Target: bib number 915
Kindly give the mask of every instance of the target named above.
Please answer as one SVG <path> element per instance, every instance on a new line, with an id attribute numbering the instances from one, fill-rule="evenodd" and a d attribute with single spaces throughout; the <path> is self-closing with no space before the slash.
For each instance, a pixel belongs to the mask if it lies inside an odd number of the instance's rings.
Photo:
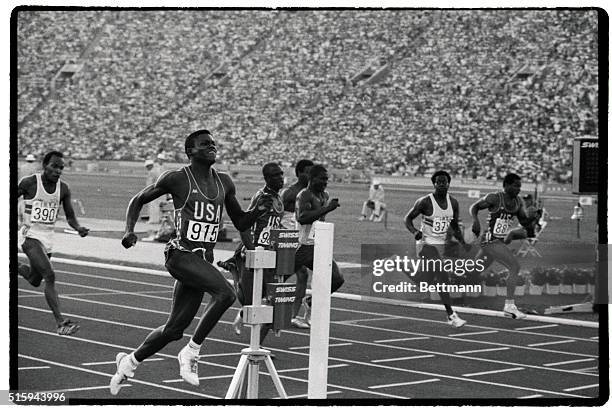
<path id="1" fill-rule="evenodd" d="M 186 236 L 188 240 L 196 242 L 216 242 L 218 233 L 219 224 L 214 224 L 195 221 L 189 220 Z"/>

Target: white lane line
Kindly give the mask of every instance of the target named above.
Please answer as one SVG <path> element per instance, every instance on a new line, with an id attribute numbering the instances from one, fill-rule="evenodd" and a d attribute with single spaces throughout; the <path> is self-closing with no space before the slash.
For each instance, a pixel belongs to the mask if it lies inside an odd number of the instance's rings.
<path id="1" fill-rule="evenodd" d="M 516 398 L 518 399 L 524 399 L 539 398 L 543 396 L 540 394 L 533 394 L 535 395 L 530 395 L 519 397 Z"/>
<path id="2" fill-rule="evenodd" d="M 381 363 L 399 361 L 412 359 L 431 358 L 436 356 L 434 355 L 419 355 L 417 356 L 400 357 L 394 358 L 381 359 L 375 360 L 371 360 L 372 363 Z"/>
<path id="3" fill-rule="evenodd" d="M 18 354 L 19 357 L 37 361 L 61 367 L 110 378 L 114 375 L 113 374 L 105 373 L 84 368 L 56 362 L 40 358 L 33 357 L 21 354 Z M 219 399 L 218 397 L 207 395 L 200 392 L 180 389 L 150 382 L 132 378 L 130 378 L 130 382 L 137 383 L 167 390 L 189 394 L 206 398 Z M 47 333 L 39 330 L 34 330 L 37 332 Z M 54 336 L 58 334 L 52 333 L 48 333 Z M 21 330 L 26 328 L 19 326 Z"/>
<path id="4" fill-rule="evenodd" d="M 599 371 L 597 366 L 593 366 L 595 367 L 588 367 L 580 369 L 574 370 L 575 371 L 591 373 L 598 373 Z"/>
<path id="5" fill-rule="evenodd" d="M 599 387 L 599 384 L 591 384 L 593 385 L 589 385 L 583 386 L 575 387 L 564 389 L 563 390 L 563 391 L 568 392 L 592 388 Z"/>
<path id="6" fill-rule="evenodd" d="M 555 366 L 560 365 L 577 363 L 582 362 L 593 361 L 596 359 L 590 358 L 586 359 L 581 359 L 558 362 L 542 364 L 545 366 Z"/>
<path id="7" fill-rule="evenodd" d="M 347 324 L 361 322 L 382 321 L 397 319 L 403 319 L 403 317 L 397 316 L 389 316 L 373 318 L 355 319 L 349 320 L 331 321 L 332 324 L 338 323 Z"/>
<path id="8" fill-rule="evenodd" d="M 593 337 L 590 337 L 591 340 L 597 340 L 600 338 L 597 336 Z"/>
<path id="9" fill-rule="evenodd" d="M 352 343 L 333 343 L 335 344 L 330 344 L 327 346 L 331 347 L 350 346 L 354 344 Z M 310 346 L 299 346 L 295 347 L 289 347 L 289 350 L 295 350 L 310 349 Z"/>
<path id="10" fill-rule="evenodd" d="M 526 327 L 522 327 L 516 328 L 513 330 L 520 331 L 529 330 L 545 328 L 549 328 L 558 327 L 558 325 L 556 324 L 548 324 L 546 325 L 532 326 Z"/>
<path id="11" fill-rule="evenodd" d="M 490 330 L 492 331 L 487 331 L 473 332 L 465 333 L 449 334 L 449 337 L 460 337 L 467 336 L 478 335 L 489 334 L 498 333 L 498 331 L 494 330 Z"/>
<path id="12" fill-rule="evenodd" d="M 458 355 L 465 354 L 478 353 L 487 352 L 500 351 L 504 350 L 508 350 L 511 348 L 507 347 L 500 347 L 498 348 L 491 348 L 479 349 L 455 352 L 455 354 L 460 354 Z"/>
<path id="13" fill-rule="evenodd" d="M 30 370 L 50 369 L 52 367 L 48 366 L 32 366 L 28 367 L 18 367 L 18 369 L 19 371 Z"/>
<path id="14" fill-rule="evenodd" d="M 303 367 L 305 368 L 299 368 L 287 369 L 277 370 L 278 373 L 287 372 L 307 371 L 310 369 L 307 367 Z M 326 368 L 332 369 L 330 368 L 338 368 L 350 366 L 347 364 L 335 364 L 334 365 L 330 365 Z"/>
<path id="15" fill-rule="evenodd" d="M 398 338 L 388 339 L 378 340 L 374 340 L 375 343 L 379 343 L 396 342 L 404 341 L 421 340 L 425 340 L 431 338 L 429 337 L 406 337 L 404 338 Z"/>
<path id="16" fill-rule="evenodd" d="M 88 274 L 80 273 L 71 271 L 61 270 L 54 270 L 59 273 L 63 273 L 72 275 L 82 277 L 92 278 L 100 280 L 110 280 L 114 281 L 140 285 L 146 285 L 159 287 L 172 289 L 175 288 L 171 285 L 164 284 L 138 281 L 104 276 Z M 167 276 L 172 279 L 168 273 Z"/>
<path id="17" fill-rule="evenodd" d="M 393 387 L 411 385 L 421 384 L 426 383 L 440 381 L 439 379 L 435 378 L 434 379 L 430 379 L 417 381 L 408 382 L 396 383 L 380 385 L 370 386 L 367 388 L 372 389 L 386 388 Z"/>
<path id="18" fill-rule="evenodd" d="M 565 393 L 544 389 L 492 382 L 421 371 L 395 367 L 383 364 L 375 364 L 344 358 L 329 357 L 329 359 L 344 363 L 367 366 L 406 373 L 411 373 L 444 379 L 471 382 L 478 384 L 522 390 L 526 391 L 580 398 L 589 398 L 584 395 Z M 153 328 L 83 316 L 72 313 L 64 313 L 68 316 L 99 322 L 106 323 L 151 331 Z M 329 387 L 393 398 L 410 398 L 400 396 L 327 383 Z M 133 350 L 133 347 L 129 347 L 71 336 L 70 339 L 126 350 Z M 60 338 L 65 338 L 51 332 L 20 326 L 18 328 L 24 330 Z M 210 341 L 245 347 L 245 344 L 232 341 L 209 338 Z M 376 344 L 365 342 L 351 341 L 365 345 L 406 350 L 402 347 L 386 346 L 382 344 Z M 310 354 L 280 349 L 276 349 L 277 352 L 306 356 Z M 565 370 L 525 365 L 530 368 L 552 370 L 577 374 L 577 373 Z M 49 310 L 19 305 L 20 308 L 49 313 Z M 307 380 L 281 375 L 283 379 L 298 381 L 307 383 Z M 235 370 L 235 367 L 212 363 L 207 363 L 213 366 Z M 425 352 L 454 357 L 448 354 L 421 350 L 409 349 L 411 351 Z M 497 363 L 508 364 L 512 363 L 474 358 L 476 360 Z M 134 307 L 126 307 L 132 310 L 141 311 L 151 311 Z M 176 358 L 175 356 L 158 353 L 161 357 Z M 100 304 L 99 302 L 92 300 L 81 300 L 94 304 Z M 595 376 L 591 374 L 584 373 L 579 375 Z M 184 337 L 191 337 L 190 334 L 185 333 Z"/>
<path id="19" fill-rule="evenodd" d="M 309 395 L 307 394 L 302 394 L 300 395 L 294 395 L 285 397 L 288 399 L 299 398 L 305 398 Z M 327 395 L 338 394 L 342 393 L 342 391 L 327 391 Z M 275 399 L 280 399 L 280 397 L 272 397 Z M 402 398 L 406 398 L 408 397 L 404 397 Z"/>
<path id="20" fill-rule="evenodd" d="M 114 365 L 116 364 L 116 360 L 112 360 L 114 361 L 93 362 L 82 363 L 81 365 L 84 366 L 107 365 L 111 365 L 110 364 Z M 164 361 L 166 359 L 164 358 L 149 358 L 144 360 L 144 362 Z"/>
<path id="21" fill-rule="evenodd" d="M 540 343 L 528 344 L 529 347 L 537 347 L 551 345 L 576 342 L 574 341 L 576 340 L 559 340 L 561 341 L 544 342 Z"/>
<path id="22" fill-rule="evenodd" d="M 84 387 L 68 389 L 62 389 L 46 391 L 44 391 L 48 393 L 59 392 L 73 392 L 84 391 L 109 389 L 109 385 L 104 385 L 102 386 Z M 121 384 L 120 386 L 123 388 L 132 386 L 132 384 Z"/>
<path id="23" fill-rule="evenodd" d="M 134 350 L 135 348 L 72 336 L 67 337 L 60 336 L 55 333 L 22 326 L 18 326 L 19 329 L 59 338 L 66 338 L 98 345 L 126 350 Z M 327 383 L 329 387 L 349 391 L 353 391 L 378 396 L 403 399 L 407 399 L 409 397 L 395 395 L 345 386 Z M 114 322 L 91 317 L 87 317 L 69 313 L 65 313 L 65 315 L 76 318 L 88 319 L 89 320 L 126 326 L 140 329 L 153 330 L 153 328 L 124 323 Z M 207 340 L 246 347 L 246 344 L 227 340 L 209 338 Z M 200 363 L 227 369 L 234 371 L 235 366 L 199 361 Z M 91 370 L 61 364 L 68 368 L 75 368 L 90 373 L 112 377 L 112 374 L 108 374 Z M 372 364 L 349 360 L 345 361 L 341 359 L 330 357 L 330 360 L 334 360 L 361 365 L 370 365 Z M 307 383 L 308 379 L 303 379 L 283 375 L 279 378 Z M 188 393 L 193 393 L 195 392 L 175 388 L 167 386 L 159 385 L 159 387 L 170 390 Z M 293 352 L 286 350 L 276 350 L 276 351 L 304 356 L 310 355 L 306 353 Z M 156 385 L 145 381 L 130 378 L 130 382 L 136 382 L 147 385 Z M 160 353 L 158 353 L 159 356 L 176 359 L 177 356 Z M 32 307 L 21 307 L 49 313 L 49 310 L 44 310 Z M 49 363 L 49 361 L 24 356 L 23 357 Z M 571 394 L 564 394 L 573 397 L 582 397 L 581 395 Z M 212 398 L 219 398 L 197 393 L 194 394 Z M 184 333 L 184 337 L 192 337 L 191 334 Z M 260 374 L 269 376 L 269 374 L 261 371 Z M 386 368 L 385 366 L 377 366 L 379 367 Z"/>
<path id="24" fill-rule="evenodd" d="M 223 353 L 213 354 L 199 355 L 200 358 L 214 357 L 227 356 L 232 356 L 241 355 L 241 353 L 237 352 L 233 352 L 235 353 Z"/>
<path id="25" fill-rule="evenodd" d="M 233 378 L 234 374 L 228 374 L 226 375 L 216 375 L 205 377 L 199 377 L 198 380 L 210 380 L 228 378 Z M 176 383 L 184 381 L 181 377 L 177 379 L 173 379 L 163 380 L 164 383 Z"/>
<path id="26" fill-rule="evenodd" d="M 462 374 L 462 376 L 467 377 L 475 376 L 492 374 L 508 372 L 515 371 L 524 370 L 524 368 L 522 367 L 515 367 L 517 368 L 512 368 L 496 370 L 480 372 L 472 373 Z"/>

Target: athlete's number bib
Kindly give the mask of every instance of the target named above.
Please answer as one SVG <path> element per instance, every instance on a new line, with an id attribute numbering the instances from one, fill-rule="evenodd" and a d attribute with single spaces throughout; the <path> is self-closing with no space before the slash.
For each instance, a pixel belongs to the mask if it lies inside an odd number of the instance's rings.
<path id="1" fill-rule="evenodd" d="M 506 219 L 498 218 L 495 222 L 493 229 L 493 234 L 496 235 L 505 235 L 508 233 L 510 224 L 510 220 Z"/>
<path id="2" fill-rule="evenodd" d="M 42 201 L 34 201 L 32 207 L 31 222 L 46 223 L 54 223 L 57 212 L 56 208 L 51 206 L 45 206 Z"/>
<path id="3" fill-rule="evenodd" d="M 218 233 L 219 224 L 214 224 L 195 221 L 189 220 L 187 229 L 186 238 L 191 241 L 198 242 L 207 242 L 209 243 L 216 242 Z"/>
<path id="4" fill-rule="evenodd" d="M 447 232 L 450 225 L 450 221 L 448 220 L 449 219 L 436 217 L 433 222 L 432 228 L 432 232 L 435 234 L 442 234 Z"/>
<path id="5" fill-rule="evenodd" d="M 257 244 L 262 245 L 269 245 L 270 241 L 270 232 L 271 226 L 268 225 L 263 229 L 259 235 L 257 242 Z"/>

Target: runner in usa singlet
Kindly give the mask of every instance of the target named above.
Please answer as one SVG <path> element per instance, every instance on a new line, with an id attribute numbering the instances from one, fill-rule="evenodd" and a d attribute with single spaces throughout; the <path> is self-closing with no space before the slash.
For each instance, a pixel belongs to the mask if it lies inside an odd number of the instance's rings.
<path id="1" fill-rule="evenodd" d="M 262 196 L 267 195 L 273 197 L 272 209 L 257 218 L 256 222 L 251 229 L 252 238 L 254 246 L 260 246 L 267 247 L 270 243 L 270 232 L 272 229 L 281 228 L 281 223 L 284 213 L 284 208 L 279 194 L 265 187 L 259 190 L 252 199 L 252 200 L 248 210 L 254 209 Z"/>
<path id="2" fill-rule="evenodd" d="M 489 212 L 487 219 L 487 229 L 484 234 L 484 241 L 491 241 L 496 239 L 503 240 L 510 230 L 512 222 L 520 207 L 520 201 L 518 197 L 513 200 L 514 204 L 510 207 L 507 206 L 504 201 L 504 192 L 498 192 L 497 195 L 499 199 L 499 205 L 497 209 Z"/>
<path id="3" fill-rule="evenodd" d="M 217 240 L 225 196 L 225 190 L 216 170 L 212 169 L 216 184 L 216 191 L 211 192 L 211 198 L 205 194 L 198 185 L 189 166 L 182 168 L 189 182 L 189 193 L 183 205 L 175 210 L 175 222 L 177 237 L 169 241 L 165 250 L 173 249 L 201 253 L 206 249 L 213 248 Z"/>

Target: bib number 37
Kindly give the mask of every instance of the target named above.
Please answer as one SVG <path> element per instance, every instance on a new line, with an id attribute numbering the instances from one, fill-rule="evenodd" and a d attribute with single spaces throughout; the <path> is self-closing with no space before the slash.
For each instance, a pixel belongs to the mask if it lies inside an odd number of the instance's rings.
<path id="1" fill-rule="evenodd" d="M 206 223 L 190 220 L 188 224 L 187 232 L 186 236 L 188 240 L 196 242 L 216 242 L 218 233 L 219 224 Z"/>

